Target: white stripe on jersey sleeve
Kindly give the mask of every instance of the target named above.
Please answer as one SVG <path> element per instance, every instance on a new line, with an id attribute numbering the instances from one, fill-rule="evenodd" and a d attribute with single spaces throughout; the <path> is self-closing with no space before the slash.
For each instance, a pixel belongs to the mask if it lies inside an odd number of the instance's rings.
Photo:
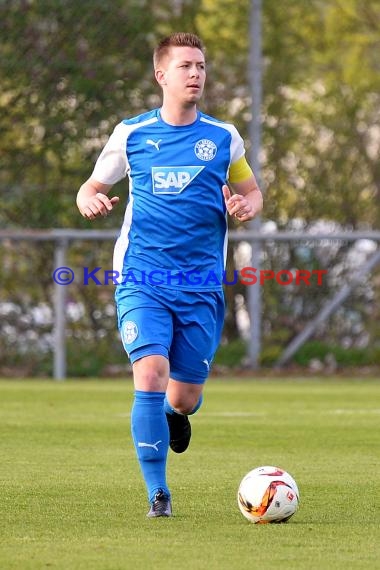
<path id="1" fill-rule="evenodd" d="M 205 122 L 212 125 L 217 127 L 222 128 L 230 132 L 231 136 L 230 157 L 230 163 L 232 164 L 241 158 L 245 153 L 244 142 L 241 136 L 235 126 L 231 124 L 222 122 L 214 121 L 201 116 L 200 121 Z"/>
<path id="2" fill-rule="evenodd" d="M 122 122 L 117 125 L 103 149 L 97 160 L 91 177 L 99 182 L 112 185 L 125 178 L 130 170 L 127 155 L 127 139 L 131 132 L 147 124 L 153 123 L 157 121 L 156 116 L 146 121 L 129 124 Z"/>
<path id="3" fill-rule="evenodd" d="M 91 177 L 104 184 L 114 184 L 126 176 L 128 169 L 128 163 L 126 153 L 126 142 L 127 132 L 126 127 L 123 123 L 119 123 L 115 128 L 108 140 L 97 160 L 92 173 Z"/>

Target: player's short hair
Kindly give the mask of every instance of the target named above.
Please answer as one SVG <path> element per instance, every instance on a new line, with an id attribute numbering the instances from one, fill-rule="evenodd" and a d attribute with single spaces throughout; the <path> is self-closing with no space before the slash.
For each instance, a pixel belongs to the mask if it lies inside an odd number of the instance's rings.
<path id="1" fill-rule="evenodd" d="M 203 44 L 201 40 L 197 35 L 190 33 L 181 32 L 177 32 L 170 35 L 161 40 L 154 50 L 153 56 L 153 60 L 154 68 L 156 68 L 165 56 L 167 56 L 169 52 L 171 47 L 189 47 L 196 48 L 205 53 L 205 49 Z"/>

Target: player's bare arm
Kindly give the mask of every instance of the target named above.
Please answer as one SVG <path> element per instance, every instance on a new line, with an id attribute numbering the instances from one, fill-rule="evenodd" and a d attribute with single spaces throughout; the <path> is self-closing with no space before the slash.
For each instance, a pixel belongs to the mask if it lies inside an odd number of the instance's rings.
<path id="1" fill-rule="evenodd" d="M 245 222 L 251 220 L 259 213 L 260 213 L 263 207 L 263 198 L 260 190 L 257 185 L 255 177 L 252 175 L 249 179 L 241 182 L 235 182 L 232 186 L 234 193 L 232 194 L 229 186 L 224 185 L 222 189 L 227 210 L 230 215 L 235 217 L 238 221 Z"/>
<path id="2" fill-rule="evenodd" d="M 111 212 L 113 208 L 119 201 L 119 197 L 108 198 L 107 194 L 111 189 L 113 185 L 103 184 L 92 178 L 89 178 L 80 188 L 77 195 L 77 205 L 80 212 L 86 219 L 92 220 L 101 216 L 106 216 Z"/>

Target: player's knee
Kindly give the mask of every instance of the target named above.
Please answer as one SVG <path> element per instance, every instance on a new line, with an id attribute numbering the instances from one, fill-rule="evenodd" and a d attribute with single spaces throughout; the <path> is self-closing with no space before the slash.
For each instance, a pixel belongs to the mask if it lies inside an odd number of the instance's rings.
<path id="1" fill-rule="evenodd" d="M 160 391 L 164 391 L 165 378 L 161 372 L 157 370 L 144 370 L 143 372 L 135 376 L 135 383 L 137 388 L 149 391 L 154 391 L 158 390 Z"/>
<path id="2" fill-rule="evenodd" d="M 161 363 L 160 361 L 143 361 L 146 359 L 142 359 L 134 363 L 133 369 L 134 375 L 134 380 L 136 389 L 147 391 L 165 391 L 168 379 L 168 372 L 166 362 Z"/>
<path id="3" fill-rule="evenodd" d="M 170 402 L 172 406 L 178 413 L 186 415 L 191 414 L 198 403 L 199 396 L 195 397 L 183 396 L 177 396 L 174 400 Z"/>
<path id="4" fill-rule="evenodd" d="M 179 405 L 173 406 L 175 410 L 179 413 L 185 415 L 187 415 L 191 412 L 192 408 L 193 407 L 188 405 L 182 404 Z"/>

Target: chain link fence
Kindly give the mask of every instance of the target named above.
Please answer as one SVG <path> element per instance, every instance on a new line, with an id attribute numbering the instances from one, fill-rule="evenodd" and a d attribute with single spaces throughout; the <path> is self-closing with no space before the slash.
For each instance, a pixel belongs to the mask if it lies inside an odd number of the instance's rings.
<path id="1" fill-rule="evenodd" d="M 122 376 L 130 373 L 130 368 L 117 331 L 111 261 L 115 231 L 110 231 L 94 239 L 87 239 L 78 232 L 65 230 L 63 240 L 55 235 L 30 233 L 4 236 L 0 243 L 1 282 L 0 289 L 0 374 L 4 376 L 53 376 L 57 342 L 57 294 L 64 294 L 64 322 L 65 368 L 68 376 Z M 215 361 L 214 371 L 233 368 L 243 369 L 247 363 L 246 358 L 251 328 L 247 306 L 247 291 L 249 287 L 260 285 L 263 299 L 261 366 L 274 367 L 288 345 L 338 292 L 352 280 L 352 276 L 377 252 L 375 239 L 362 239 L 316 239 L 311 235 L 287 241 L 279 234 L 267 237 L 262 243 L 260 272 L 250 266 L 250 244 L 241 232 L 235 232 L 230 242 L 230 261 L 224 278 L 227 309 L 223 339 Z M 318 325 L 313 333 L 290 360 L 290 364 L 323 370 L 351 366 L 371 367 L 380 365 L 380 302 L 380 273 L 378 267 L 360 276 L 360 282 L 330 316 Z M 64 257 L 57 255 L 57 249 L 64 243 Z"/>

